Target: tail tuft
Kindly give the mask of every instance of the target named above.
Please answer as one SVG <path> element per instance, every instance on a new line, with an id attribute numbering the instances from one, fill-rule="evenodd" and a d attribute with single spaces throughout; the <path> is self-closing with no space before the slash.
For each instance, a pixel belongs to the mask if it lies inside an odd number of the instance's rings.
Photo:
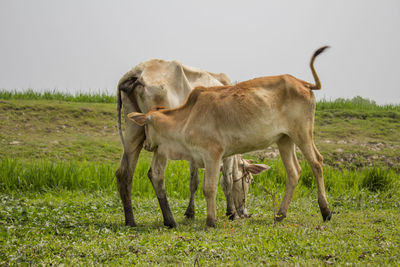
<path id="1" fill-rule="evenodd" d="M 314 52 L 313 57 L 314 58 L 316 57 L 327 49 L 331 47 L 329 46 L 324 46 L 318 49 Z"/>
<path id="2" fill-rule="evenodd" d="M 317 90 L 321 89 L 321 83 L 317 74 L 314 67 L 314 61 L 317 56 L 326 50 L 330 46 L 323 46 L 315 51 L 311 59 L 310 63 L 310 67 L 315 81 L 315 85 L 309 85 L 309 88 L 312 90 Z"/>

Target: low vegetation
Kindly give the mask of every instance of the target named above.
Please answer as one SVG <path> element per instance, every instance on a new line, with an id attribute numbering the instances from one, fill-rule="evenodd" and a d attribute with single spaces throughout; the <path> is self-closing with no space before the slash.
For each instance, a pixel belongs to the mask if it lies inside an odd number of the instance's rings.
<path id="1" fill-rule="evenodd" d="M 139 225 L 135 228 L 125 227 L 122 208 L 117 192 L 114 175 L 122 151 L 116 128 L 116 110 L 114 97 L 98 94 L 76 95 L 27 92 L 23 93 L 0 91 L 0 265 L 48 265 L 52 264 L 83 265 L 131 265 L 135 264 L 146 265 L 315 265 L 331 264 L 346 265 L 396 265 L 400 260 L 400 224 L 397 219 L 400 214 L 400 107 L 395 105 L 380 106 L 369 100 L 357 97 L 351 100 L 322 101 L 317 104 L 315 135 L 317 145 L 325 159 L 324 173 L 328 199 L 335 214 L 331 222 L 323 223 L 318 209 L 315 180 L 307 163 L 301 159 L 302 174 L 286 219 L 283 223 L 274 224 L 273 217 L 275 198 L 282 199 L 285 183 L 285 170 L 275 147 L 245 156 L 272 166 L 270 170 L 255 177 L 248 200 L 249 211 L 254 215 L 247 220 L 229 221 L 225 216 L 225 201 L 220 187 L 217 196 L 217 229 L 204 230 L 206 204 L 200 188 L 196 196 L 196 217 L 193 221 L 183 217 L 189 197 L 189 165 L 182 161 L 169 162 L 166 175 L 166 187 L 173 213 L 178 223 L 177 229 L 168 229 L 163 226 L 161 213 L 151 185 L 146 175 L 152 154 L 145 152 L 141 154 L 133 182 L 133 201 L 135 218 Z"/>
<path id="2" fill-rule="evenodd" d="M 53 100 L 73 102 L 81 102 L 94 103 L 92 102 L 101 103 L 115 103 L 115 96 L 109 94 L 105 92 L 91 93 L 84 93 L 80 92 L 73 95 L 72 94 L 60 92 L 56 90 L 50 91 L 46 90 L 40 91 L 29 89 L 24 91 L 20 91 L 14 90 L 13 91 L 0 89 L 0 99 L 9 100 L 13 99 L 14 100 Z"/>

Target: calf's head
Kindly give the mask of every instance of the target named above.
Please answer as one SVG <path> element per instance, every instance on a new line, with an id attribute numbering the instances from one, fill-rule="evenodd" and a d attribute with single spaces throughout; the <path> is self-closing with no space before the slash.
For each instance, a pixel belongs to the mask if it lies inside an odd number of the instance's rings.
<path id="1" fill-rule="evenodd" d="M 133 112 L 128 114 L 128 118 L 135 122 L 136 124 L 140 126 L 144 126 L 145 130 L 145 134 L 146 138 L 143 144 L 144 149 L 151 152 L 155 150 L 156 149 L 158 145 L 158 141 L 157 132 L 152 129 L 154 127 L 152 123 L 154 119 L 153 115 L 151 113 L 155 110 L 151 110 L 146 114 L 135 112 Z"/>

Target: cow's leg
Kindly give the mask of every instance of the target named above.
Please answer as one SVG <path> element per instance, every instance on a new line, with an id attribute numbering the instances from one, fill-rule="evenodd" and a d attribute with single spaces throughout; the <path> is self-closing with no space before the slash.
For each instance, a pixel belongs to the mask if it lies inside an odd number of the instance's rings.
<path id="1" fill-rule="evenodd" d="M 190 163 L 190 197 L 189 204 L 184 215 L 188 218 L 194 218 L 195 214 L 194 200 L 196 191 L 197 191 L 199 183 L 198 168 L 194 167 L 192 163 Z"/>
<path id="2" fill-rule="evenodd" d="M 233 173 L 232 175 L 234 160 L 234 156 L 226 158 L 223 161 L 222 174 L 220 183 L 226 199 L 227 205 L 226 211 L 226 215 L 232 220 L 239 218 L 235 207 L 232 193 L 233 179 Z"/>
<path id="3" fill-rule="evenodd" d="M 132 181 L 134 171 L 136 167 L 137 162 L 140 152 L 142 148 L 144 137 L 143 129 L 137 127 L 135 131 L 126 131 L 127 133 L 125 141 L 125 149 L 123 153 L 120 165 L 115 174 L 117 178 L 118 188 L 124 209 L 125 217 L 125 224 L 129 226 L 136 226 L 133 214 L 131 199 Z"/>
<path id="4" fill-rule="evenodd" d="M 167 198 L 165 188 L 164 176 L 165 170 L 167 163 L 167 158 L 163 155 L 156 152 L 155 151 L 154 155 L 150 170 L 149 169 L 148 176 L 150 179 L 153 186 L 155 192 L 157 196 L 161 211 L 162 211 L 164 221 L 164 225 L 172 228 L 176 227 L 176 223 L 171 212 Z"/>
<path id="5" fill-rule="evenodd" d="M 277 142 L 281 157 L 285 167 L 287 176 L 286 181 L 285 192 L 284 197 L 282 201 L 277 215 L 275 219 L 277 221 L 282 221 L 286 216 L 288 209 L 290 203 L 295 189 L 298 183 L 299 178 L 301 169 L 296 156 L 295 149 L 295 145 L 289 137 L 285 135 Z"/>
<path id="6" fill-rule="evenodd" d="M 312 139 L 310 138 L 302 141 L 297 144 L 304 155 L 306 159 L 310 165 L 316 180 L 318 191 L 318 201 L 321 213 L 324 221 L 331 219 L 332 213 L 328 207 L 328 202 L 326 196 L 323 175 L 323 170 L 322 166 L 323 162 L 323 158 L 317 149 Z"/>
<path id="7" fill-rule="evenodd" d="M 218 183 L 218 179 L 220 167 L 220 158 L 215 159 L 210 159 L 206 160 L 205 165 L 205 173 L 203 183 L 203 192 L 205 196 L 207 204 L 207 212 L 206 227 L 215 227 L 216 223 L 216 194 Z"/>

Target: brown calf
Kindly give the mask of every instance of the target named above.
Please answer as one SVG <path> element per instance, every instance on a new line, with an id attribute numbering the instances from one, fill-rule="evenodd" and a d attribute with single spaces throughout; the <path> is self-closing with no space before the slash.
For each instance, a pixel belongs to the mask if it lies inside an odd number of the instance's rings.
<path id="1" fill-rule="evenodd" d="M 232 86 L 222 86 L 206 88 L 198 87 L 191 92 L 184 104 L 176 108 L 150 111 L 145 114 L 134 112 L 127 116 L 139 125 L 145 125 L 146 136 L 145 145 L 157 150 L 157 154 L 165 161 L 169 158 L 174 159 L 185 159 L 191 161 L 193 166 L 205 168 L 203 188 L 207 203 L 207 218 L 206 225 L 214 228 L 216 220 L 216 194 L 220 162 L 231 155 L 249 152 L 266 148 L 272 144 L 277 143 L 287 174 L 285 194 L 276 219 L 281 220 L 286 216 L 289 204 L 300 175 L 300 169 L 294 146 L 298 146 L 311 166 L 318 188 L 318 201 L 323 220 L 329 220 L 332 214 L 328 207 L 325 191 L 322 166 L 323 158 L 317 149 L 313 141 L 314 117 L 316 102 L 315 97 L 312 91 L 322 87 L 313 65 L 315 58 L 328 47 L 322 47 L 313 54 L 310 65 L 316 84 L 312 84 L 298 79 L 290 75 L 275 76 L 258 78 L 240 83 Z M 153 181 L 161 186 L 163 182 L 163 176 L 152 166 L 158 178 L 153 177 Z"/>

